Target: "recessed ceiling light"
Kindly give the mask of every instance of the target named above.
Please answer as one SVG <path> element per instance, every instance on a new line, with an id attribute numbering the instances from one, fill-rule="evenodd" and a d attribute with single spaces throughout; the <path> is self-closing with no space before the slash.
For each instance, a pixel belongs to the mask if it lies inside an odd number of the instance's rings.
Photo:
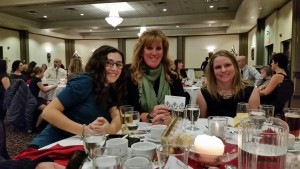
<path id="1" fill-rule="evenodd" d="M 208 6 L 211 8 L 214 8 L 214 6 L 212 5 Z"/>
<path id="2" fill-rule="evenodd" d="M 117 30 L 119 31 L 121 29 L 118 28 Z"/>
<path id="3" fill-rule="evenodd" d="M 89 30 L 91 32 L 94 30 Z"/>
<path id="4" fill-rule="evenodd" d="M 162 10 L 165 12 L 168 10 L 165 8 Z"/>
<path id="5" fill-rule="evenodd" d="M 84 16 L 84 14 L 82 13 L 79 15 Z"/>
<path id="6" fill-rule="evenodd" d="M 46 14 L 44 17 L 43 15 L 43 18 L 47 18 Z"/>
<path id="7" fill-rule="evenodd" d="M 262 10 L 264 8 L 260 7 L 259 6 L 259 10 Z"/>
<path id="8" fill-rule="evenodd" d="M 252 17 L 251 15 L 251 19 L 254 19 L 253 15 Z"/>
<path id="9" fill-rule="evenodd" d="M 119 3 L 107 3 L 95 4 L 91 4 L 94 6 L 105 12 L 109 12 L 111 8 L 115 9 L 120 12 L 121 11 L 131 11 L 136 10 L 126 2 L 121 2 Z"/>
<path id="10" fill-rule="evenodd" d="M 176 28 L 180 27 L 178 26 L 177 24 Z"/>

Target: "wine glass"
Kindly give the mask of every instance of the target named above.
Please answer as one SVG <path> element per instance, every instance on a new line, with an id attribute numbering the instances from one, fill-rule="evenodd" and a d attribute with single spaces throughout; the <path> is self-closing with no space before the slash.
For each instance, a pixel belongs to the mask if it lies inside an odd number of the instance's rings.
<path id="1" fill-rule="evenodd" d="M 120 106 L 122 121 L 123 125 L 125 123 L 124 120 L 124 116 L 125 112 L 129 111 L 133 111 L 134 109 L 135 108 L 131 105 L 122 105 L 124 106 Z"/>
<path id="2" fill-rule="evenodd" d="M 237 102 L 236 117 L 234 119 L 234 126 L 237 126 L 243 118 L 244 118 L 248 117 L 249 109 L 249 104 L 244 102 L 239 102 L 238 104 Z"/>
<path id="3" fill-rule="evenodd" d="M 85 152 L 88 154 L 88 158 L 91 159 L 93 159 L 93 151 L 98 148 L 102 147 L 105 143 L 106 139 L 106 132 L 104 128 L 105 127 L 100 127 L 102 128 L 95 129 L 90 133 L 84 133 L 83 139 Z"/>
<path id="4" fill-rule="evenodd" d="M 127 126 L 129 133 L 129 134 L 133 134 L 136 133 L 140 119 L 140 113 L 137 111 L 130 111 L 132 110 L 125 112 L 124 117 L 124 121 L 126 126 Z"/>
<path id="5" fill-rule="evenodd" d="M 191 121 L 191 126 L 187 128 L 188 130 L 195 131 L 199 130 L 199 128 L 195 126 L 195 121 L 197 121 L 199 117 L 200 113 L 199 105 L 197 104 L 189 104 L 187 105 L 186 106 L 186 110 L 185 108 L 187 118 Z"/>

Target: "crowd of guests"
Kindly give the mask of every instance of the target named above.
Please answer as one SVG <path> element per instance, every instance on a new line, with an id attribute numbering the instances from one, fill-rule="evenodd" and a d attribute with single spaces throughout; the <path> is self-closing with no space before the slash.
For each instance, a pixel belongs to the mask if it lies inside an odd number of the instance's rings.
<path id="1" fill-rule="evenodd" d="M 170 108 L 164 104 L 165 95 L 188 97 L 184 91 L 180 79 L 187 76 L 183 68 L 183 61 L 178 59 L 173 62 L 169 55 L 169 43 L 165 34 L 159 30 L 148 30 L 143 33 L 134 47 L 132 60 L 130 65 L 124 65 L 124 54 L 114 47 L 104 45 L 94 51 L 84 69 L 83 69 L 80 57 L 73 57 L 67 71 L 61 67 L 61 59 L 55 59 L 53 67 L 45 68 L 37 66 L 35 62 L 30 62 L 24 76 L 22 62 L 18 61 L 13 62 L 12 72 L 8 78 L 5 61 L 0 60 L 1 68 L 0 77 L 2 82 L 0 86 L 3 91 L 7 90 L 14 79 L 30 80 L 29 87 L 37 102 L 38 108 L 43 111 L 39 119 L 49 122 L 48 126 L 30 143 L 30 147 L 39 148 L 74 135 L 82 135 L 86 133 L 91 133 L 100 128 L 104 128 L 107 134 L 117 133 L 121 128 L 120 106 L 126 104 L 133 105 L 135 110 L 140 112 L 141 121 L 156 124 L 167 124 L 171 121 Z M 197 95 L 196 103 L 200 106 L 200 117 L 217 116 L 236 116 L 237 102 L 248 102 L 250 108 L 258 108 L 261 103 L 261 98 L 275 92 L 277 87 L 283 79 L 287 78 L 287 57 L 281 53 L 275 54 L 272 58 L 271 71 L 269 67 L 263 67 L 260 74 L 257 70 L 247 64 L 245 55 L 236 57 L 230 52 L 225 50 L 221 50 L 211 54 L 209 59 L 204 67 L 207 80 Z M 42 77 L 59 79 L 68 78 L 67 87 L 50 102 L 37 96 L 39 91 L 47 92 L 52 89 L 45 89 L 41 81 Z M 276 73 L 272 76 L 272 71 Z"/>

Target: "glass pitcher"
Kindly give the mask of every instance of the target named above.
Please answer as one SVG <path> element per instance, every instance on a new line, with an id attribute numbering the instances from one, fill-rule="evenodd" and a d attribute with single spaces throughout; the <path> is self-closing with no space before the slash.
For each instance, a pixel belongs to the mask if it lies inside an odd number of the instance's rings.
<path id="1" fill-rule="evenodd" d="M 270 169 L 274 168 L 279 169 L 286 169 L 286 159 L 289 129 L 287 123 L 280 119 L 271 117 L 267 118 L 258 116 L 256 117 L 246 118 L 242 120 L 239 126 L 238 131 L 238 154 L 239 168 L 244 169 Z"/>

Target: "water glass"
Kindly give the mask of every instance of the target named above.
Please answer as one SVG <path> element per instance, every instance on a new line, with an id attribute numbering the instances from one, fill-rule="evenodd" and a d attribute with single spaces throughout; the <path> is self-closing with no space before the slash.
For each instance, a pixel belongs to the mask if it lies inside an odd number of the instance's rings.
<path id="1" fill-rule="evenodd" d="M 181 169 L 187 169 L 188 167 L 188 149 L 182 146 L 170 145 L 161 145 L 163 146 L 159 146 L 156 150 L 158 159 L 158 163 L 159 169 L 167 169 L 171 168 Z"/>
<path id="2" fill-rule="evenodd" d="M 253 116 L 262 117 L 266 117 L 266 114 L 264 110 L 260 109 L 249 109 L 249 117 L 255 117 Z"/>
<path id="3" fill-rule="evenodd" d="M 125 124 L 124 120 L 124 116 L 125 112 L 129 111 L 133 111 L 134 109 L 135 108 L 131 105 L 122 105 L 124 106 L 120 106 L 121 113 L 120 111 L 121 115 L 121 119 L 123 124 Z"/>
<path id="4" fill-rule="evenodd" d="M 123 164 L 123 169 L 151 169 L 153 168 L 152 163 L 152 162 L 149 158 L 148 156 L 138 155 L 134 155 L 126 159 L 124 163 Z"/>
<path id="5" fill-rule="evenodd" d="M 270 117 L 274 117 L 275 106 L 271 105 L 260 105 L 260 107 L 259 108 L 265 111 L 265 115 L 267 118 Z"/>
<path id="6" fill-rule="evenodd" d="M 246 169 L 268 169 L 272 168 L 281 169 L 285 169 L 286 165 L 286 157 L 288 145 L 288 140 L 289 128 L 286 122 L 280 119 L 272 117 L 269 118 L 254 116 L 242 120 L 239 125 L 238 132 L 238 154 L 239 168 Z M 272 123 L 268 122 L 271 121 Z"/>
<path id="7" fill-rule="evenodd" d="M 187 105 L 186 106 L 186 110 L 185 108 L 186 113 L 185 113 L 188 120 L 191 121 L 191 126 L 187 128 L 188 130 L 195 131 L 200 130 L 199 128 L 195 126 L 195 121 L 197 121 L 199 119 L 200 113 L 199 105 L 197 104 L 189 104 Z"/>
<path id="8" fill-rule="evenodd" d="M 125 112 L 124 116 L 124 120 L 125 124 L 127 127 L 129 131 L 129 134 L 133 134 L 136 133 L 140 119 L 140 113 L 137 111 L 128 111 L 126 112 Z"/>
<path id="9" fill-rule="evenodd" d="M 106 133 L 104 127 L 99 129 L 93 130 L 95 132 L 91 133 L 84 133 L 83 140 L 85 152 L 88 154 L 88 158 L 91 159 L 93 159 L 93 152 L 96 148 L 100 148 L 101 147 L 105 144 L 106 138 Z"/>
<path id="10" fill-rule="evenodd" d="M 120 169 L 121 167 L 120 159 L 119 155 L 121 151 L 119 148 L 115 147 L 99 147 L 101 148 L 96 148 L 93 152 L 93 157 L 94 157 L 92 161 L 93 169 L 105 169 L 109 168 Z"/>
<path id="11" fill-rule="evenodd" d="M 284 116 L 286 117 L 284 119 L 285 121 L 288 125 L 290 130 L 289 133 L 294 135 L 295 136 L 297 141 L 299 140 L 300 126 L 300 108 L 289 108 L 284 110 L 285 112 Z"/>
<path id="12" fill-rule="evenodd" d="M 214 136 L 221 137 L 219 138 L 224 138 L 225 136 L 225 134 L 227 130 L 228 122 L 228 118 L 223 116 L 209 116 L 208 119 L 208 127 L 209 135 Z"/>

